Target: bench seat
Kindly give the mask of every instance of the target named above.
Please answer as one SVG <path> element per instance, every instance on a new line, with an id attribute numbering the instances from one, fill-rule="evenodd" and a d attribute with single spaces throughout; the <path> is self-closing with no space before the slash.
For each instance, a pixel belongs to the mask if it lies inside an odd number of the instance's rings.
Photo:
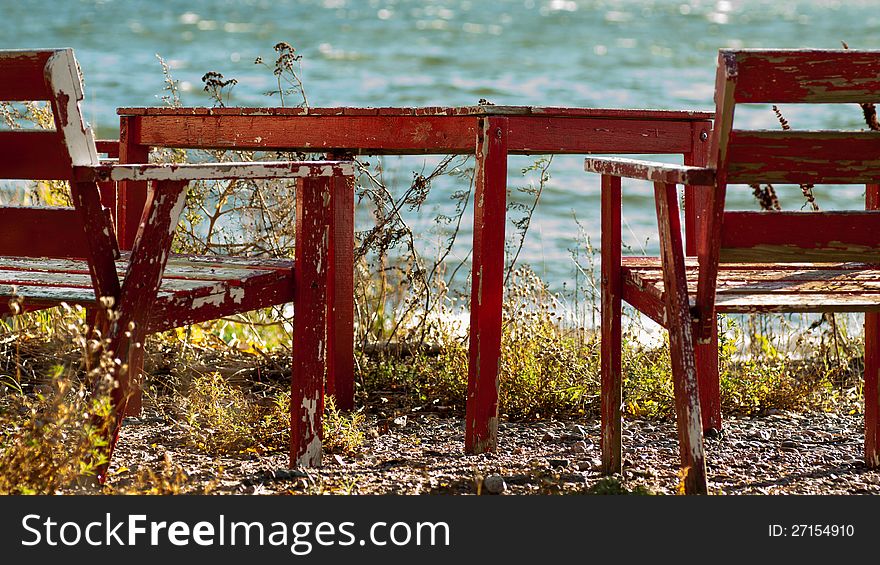
<path id="1" fill-rule="evenodd" d="M 293 260 L 172 254 L 168 260 L 156 301 L 151 310 L 148 328 L 150 333 L 218 318 L 218 314 L 224 316 L 293 301 Z M 6 304 L 13 296 L 23 297 L 23 307 L 29 310 L 54 306 L 62 302 L 88 307 L 97 304 L 86 260 L 43 258 L 0 257 L 0 295 Z M 129 252 L 123 252 L 116 264 L 119 276 L 124 277 L 129 257 Z"/>
<path id="2" fill-rule="evenodd" d="M 751 263 L 720 264 L 716 292 L 716 310 L 720 313 L 778 312 L 785 313 L 808 312 L 855 312 L 880 311 L 880 265 L 849 262 L 845 263 L 789 263 L 773 264 Z M 659 257 L 622 257 L 623 300 L 637 306 L 658 323 L 665 325 L 665 299 L 662 267 Z M 697 259 L 687 258 L 685 262 L 690 304 L 694 307 L 698 276 Z"/>

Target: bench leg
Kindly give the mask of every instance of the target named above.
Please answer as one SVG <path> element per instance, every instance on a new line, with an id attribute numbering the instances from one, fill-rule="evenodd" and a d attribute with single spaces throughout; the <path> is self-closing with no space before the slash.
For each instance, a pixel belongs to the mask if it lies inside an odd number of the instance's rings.
<path id="1" fill-rule="evenodd" d="M 149 190 L 145 209 L 122 286 L 119 301 L 115 311 L 116 316 L 109 328 L 107 348 L 117 358 L 126 360 L 127 367 L 116 370 L 117 386 L 110 392 L 112 415 L 107 422 L 99 422 L 107 439 L 106 460 L 98 470 L 99 480 L 103 483 L 106 479 L 106 472 L 125 416 L 131 378 L 130 354 L 134 343 L 143 343 L 151 306 L 155 301 L 170 250 L 175 228 L 185 203 L 186 191 L 186 181 L 158 181 Z M 134 360 L 142 359 L 142 354 L 137 353 Z"/>
<path id="2" fill-rule="evenodd" d="M 706 494 L 708 490 L 703 442 L 692 323 L 690 312 L 676 188 L 675 184 L 655 183 L 655 193 L 666 299 L 671 362 L 681 463 L 682 480 L 686 494 Z"/>
<path id="3" fill-rule="evenodd" d="M 720 396 L 719 365 L 718 332 L 716 324 L 707 343 L 696 343 L 695 348 L 696 368 L 699 387 L 703 431 L 713 430 L 719 432 L 722 428 L 722 420 Z"/>
<path id="4" fill-rule="evenodd" d="M 328 264 L 330 181 L 326 178 L 310 178 L 297 181 L 295 241 L 293 350 L 291 385 L 291 416 L 290 467 L 319 467 L 322 461 L 322 419 L 324 408 L 324 381 L 326 366 L 327 306 L 326 280 Z"/>
<path id="5" fill-rule="evenodd" d="M 129 369 L 128 392 L 126 398 L 124 416 L 136 417 L 141 415 L 143 404 L 143 391 L 142 387 L 144 356 L 144 344 L 142 339 L 139 347 L 132 346 L 129 350 Z"/>
<path id="6" fill-rule="evenodd" d="M 128 390 L 124 413 L 125 416 L 140 416 L 142 408 L 142 395 L 141 382 L 143 363 L 143 348 L 132 348 L 129 353 L 129 358 L 128 362 L 130 369 L 130 376 L 128 382 Z M 96 328 L 101 322 L 99 317 L 100 309 L 96 307 L 91 307 L 86 309 L 86 318 L 90 328 Z"/>
<path id="7" fill-rule="evenodd" d="M 865 420 L 865 461 L 868 468 L 880 468 L 880 382 L 880 326 L 880 313 L 873 312 L 865 314 L 865 363 L 864 384 L 865 406 L 864 416 Z M 866 189 L 866 210 L 880 210 L 880 184 L 867 184 Z"/>
<path id="8" fill-rule="evenodd" d="M 622 338 L 621 315 L 622 300 L 621 295 L 621 178 L 602 175 L 601 212 L 601 370 L 602 472 L 606 474 L 620 473 L 622 469 L 622 441 L 621 437 L 622 419 L 621 407 L 622 398 L 621 344 Z"/>
<path id="9" fill-rule="evenodd" d="M 864 384 L 865 406 L 864 416 L 865 420 L 865 460 L 867 468 L 876 468 L 880 467 L 880 415 L 880 388 L 877 383 L 880 379 L 880 313 L 866 313 L 865 318 L 865 363 Z"/>

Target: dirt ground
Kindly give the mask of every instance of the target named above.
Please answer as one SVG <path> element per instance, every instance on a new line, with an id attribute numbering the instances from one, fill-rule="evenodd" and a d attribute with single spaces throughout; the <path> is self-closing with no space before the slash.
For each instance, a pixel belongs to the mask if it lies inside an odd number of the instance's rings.
<path id="1" fill-rule="evenodd" d="M 627 421 L 623 434 L 625 471 L 618 481 L 604 480 L 598 470 L 600 454 L 598 421 L 591 420 L 501 424 L 498 452 L 476 456 L 463 455 L 463 418 L 422 409 L 390 420 L 369 416 L 366 442 L 356 455 L 344 456 L 325 454 L 322 469 L 288 470 L 287 453 L 250 453 L 239 456 L 210 457 L 187 445 L 185 430 L 156 411 L 146 411 L 143 417 L 126 419 L 107 486 L 124 493 L 146 469 L 178 469 L 175 482 L 182 492 L 206 492 L 218 494 L 504 494 L 509 495 L 620 492 L 675 494 L 678 486 L 678 449 L 673 422 Z M 794 413 L 774 411 L 762 417 L 726 419 L 723 434 L 706 440 L 710 490 L 717 494 L 880 494 L 880 471 L 866 469 L 862 459 L 863 425 L 861 415 L 825 413 Z"/>

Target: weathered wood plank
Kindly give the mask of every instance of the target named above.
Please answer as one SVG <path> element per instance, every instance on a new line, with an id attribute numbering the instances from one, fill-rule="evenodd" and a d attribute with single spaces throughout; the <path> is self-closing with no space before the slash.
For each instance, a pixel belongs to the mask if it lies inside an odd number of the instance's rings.
<path id="1" fill-rule="evenodd" d="M 808 271 L 837 270 L 855 272 L 864 271 L 870 275 L 872 266 L 877 266 L 868 263 L 860 262 L 839 262 L 817 263 L 808 262 L 790 263 L 754 262 L 756 263 L 735 263 L 725 264 L 723 267 L 725 272 L 744 271 L 761 271 L 766 269 L 784 271 L 792 271 L 803 270 Z M 628 268 L 645 268 L 649 269 L 660 268 L 660 257 L 641 256 L 623 256 L 621 264 Z M 688 268 L 697 267 L 698 263 L 696 258 L 686 257 L 684 262 Z"/>
<path id="2" fill-rule="evenodd" d="M 338 410 L 349 411 L 354 408 L 354 305 L 355 185 L 353 177 L 338 177 L 332 180 L 331 189 L 330 237 L 328 253 L 327 292 L 328 310 L 327 329 L 328 339 L 326 393 L 334 396 Z M 338 154 L 328 154 L 327 159 L 333 159 Z"/>
<path id="3" fill-rule="evenodd" d="M 0 161 L 0 179 L 70 180 L 71 175 L 71 164 L 69 155 L 58 132 L 51 130 L 9 130 L 0 132 L 0 155 L 6 156 Z"/>
<path id="4" fill-rule="evenodd" d="M 44 71 L 48 60 L 55 54 L 57 50 L 2 50 L 0 54 L 0 75 L 4 76 L 0 84 L 0 101 L 43 101 L 51 99 L 52 92 L 45 80 Z"/>
<path id="5" fill-rule="evenodd" d="M 227 116 L 260 115 L 280 116 L 299 115 L 367 115 L 400 116 L 426 115 L 453 116 L 465 115 L 476 116 L 494 115 L 499 116 L 532 115 L 566 117 L 607 117 L 637 119 L 670 120 L 689 120 L 704 121 L 712 118 L 711 112 L 645 109 L 546 107 L 518 106 L 479 105 L 475 106 L 418 108 L 410 107 L 358 107 L 312 108 L 266 107 L 252 108 L 245 107 L 225 108 L 191 107 L 175 108 L 165 106 L 159 107 L 124 107 L 117 110 L 120 116 L 178 116 L 201 115 Z"/>
<path id="6" fill-rule="evenodd" d="M 294 294 L 295 312 L 293 334 L 293 367 L 291 381 L 291 415 L 290 466 L 318 467 L 322 461 L 322 421 L 324 406 L 324 381 L 326 369 L 327 310 L 326 286 L 330 217 L 330 182 L 328 178 L 311 177 L 297 181 L 296 216 L 296 268 L 294 272 Z"/>
<path id="7" fill-rule="evenodd" d="M 657 292 L 656 288 L 652 286 L 641 286 L 637 284 L 628 277 L 623 277 L 622 299 L 633 306 L 640 312 L 661 326 L 665 327 L 667 323 L 666 307 L 661 293 Z"/>
<path id="8" fill-rule="evenodd" d="M 655 197 L 665 285 L 671 291 L 664 293 L 668 323 L 669 343 L 681 464 L 682 479 L 686 494 L 707 494 L 706 464 L 703 446 L 702 425 L 696 370 L 692 324 L 686 279 L 682 234 L 678 209 L 678 197 L 675 183 L 655 183 Z"/>
<path id="9" fill-rule="evenodd" d="M 345 161 L 322 161 L 318 163 L 303 161 L 268 161 L 264 162 L 234 162 L 183 164 L 164 163 L 160 164 L 104 164 L 88 167 L 76 167 L 73 172 L 81 180 L 90 179 L 100 181 L 175 181 L 184 182 L 192 180 L 253 179 L 324 177 L 354 174 L 353 164 Z"/>
<path id="10" fill-rule="evenodd" d="M 685 153 L 692 149 L 691 124 L 686 121 L 667 121 L 588 117 L 569 117 L 563 118 L 532 115 L 528 116 L 512 116 L 508 119 L 510 129 L 509 152 L 515 154 L 552 153 L 573 154 L 590 153 Z"/>
<path id="11" fill-rule="evenodd" d="M 64 145 L 68 151 L 70 163 L 76 166 L 94 165 L 99 162 L 93 131 L 87 126 L 80 109 L 80 104 L 84 97 L 83 86 L 80 78 L 78 64 L 71 49 L 57 50 L 47 61 L 45 69 L 46 80 L 53 92 L 50 99 L 56 131 L 60 133 Z"/>
<path id="12" fill-rule="evenodd" d="M 106 155 L 108 159 L 119 158 L 120 144 L 119 140 L 99 139 L 95 141 L 97 151 Z"/>
<path id="13" fill-rule="evenodd" d="M 585 161 L 585 171 L 603 174 L 658 182 L 677 184 L 710 185 L 714 183 L 715 174 L 713 170 L 701 167 L 695 167 L 658 162 L 619 158 L 587 157 Z"/>
<path id="14" fill-rule="evenodd" d="M 472 153 L 477 121 L 470 117 L 421 117 L 407 116 L 382 118 L 375 116 L 293 116 L 265 115 L 193 116 L 186 117 L 157 115 L 137 118 L 140 122 L 135 142 L 142 145 L 191 148 L 322 151 L 340 150 L 358 154 L 391 153 Z"/>
<path id="15" fill-rule="evenodd" d="M 110 321 L 106 349 L 120 362 L 114 376 L 118 384 L 110 392 L 112 415 L 111 422 L 95 421 L 106 430 L 109 441 L 106 448 L 108 463 L 118 437 L 122 421 L 127 411 L 127 404 L 131 395 L 140 393 L 132 381 L 132 375 L 139 375 L 140 367 L 131 368 L 131 361 L 142 359 L 142 354 L 132 351 L 143 347 L 152 306 L 156 303 L 164 269 L 169 256 L 172 239 L 186 200 L 186 184 L 178 181 L 162 181 L 150 190 L 127 270 L 114 309 L 115 317 Z M 105 481 L 107 465 L 97 471 L 101 481 Z"/>
<path id="16" fill-rule="evenodd" d="M 872 181 L 880 175 L 880 132 L 870 131 L 758 131 L 732 130 L 729 138 L 728 183 L 733 183 L 858 184 Z"/>
<path id="17" fill-rule="evenodd" d="M 721 50 L 726 56 L 726 73 L 736 79 L 736 103 L 852 103 L 880 101 L 880 51 L 854 50 L 747 50 Z"/>
<path id="18" fill-rule="evenodd" d="M 622 469 L 622 386 L 623 382 L 621 361 L 622 333 L 621 307 L 622 295 L 622 281 L 620 268 L 621 256 L 621 177 L 603 175 L 601 186 L 601 362 L 601 414 L 602 430 L 601 441 L 603 474 L 621 473 Z"/>
<path id="19" fill-rule="evenodd" d="M 782 262 L 825 261 L 838 262 L 845 261 L 880 262 L 880 211 L 856 211 L 852 212 L 725 212 L 720 247 L 720 259 L 724 262 L 756 262 L 767 261 Z"/>
<path id="20" fill-rule="evenodd" d="M 804 312 L 863 312 L 880 311 L 880 291 L 876 290 L 869 292 L 859 290 L 847 292 L 830 289 L 824 292 L 819 287 L 814 290 L 776 291 L 767 288 L 771 283 L 760 283 L 760 286 L 751 288 L 731 288 L 726 285 L 719 285 L 716 301 L 716 308 L 719 313 L 742 313 L 765 312 L 793 313 Z M 653 280 L 641 280 L 632 270 L 624 269 L 624 299 L 657 322 L 666 325 L 664 311 L 658 308 L 657 304 L 666 300 L 665 285 L 663 281 L 656 280 L 656 275 L 651 276 Z M 696 274 L 689 269 L 687 284 L 692 306 L 695 305 L 694 296 L 696 288 Z"/>
<path id="21" fill-rule="evenodd" d="M 147 191 L 147 182 L 123 181 L 117 183 L 118 191 L 118 196 L 116 204 L 117 234 L 120 248 L 128 250 L 132 248 L 137 232 L 143 210 L 146 205 Z M 120 119 L 120 135 L 119 164 L 144 163 L 149 163 L 150 147 L 136 143 L 139 121 L 123 115 Z"/>
<path id="22" fill-rule="evenodd" d="M 156 302 L 151 311 L 147 331 L 151 333 L 202 322 L 281 304 L 294 302 L 294 292 L 293 273 L 292 269 L 285 272 L 281 270 L 266 272 L 258 271 L 239 281 L 220 281 L 208 287 L 202 286 L 189 292 L 165 291 L 170 287 L 168 279 L 164 280 Z"/>
<path id="23" fill-rule="evenodd" d="M 498 417 L 498 403 L 501 355 L 503 287 L 505 262 L 505 230 L 507 163 L 507 118 L 481 118 L 477 146 L 475 177 L 473 253 L 468 385 L 465 431 L 465 451 L 474 454 L 496 451 L 497 443 Z"/>
<path id="24" fill-rule="evenodd" d="M 14 255 L 34 257 L 86 257 L 88 253 L 88 244 L 84 233 L 80 214 L 72 208 L 20 207 L 0 207 L 0 255 Z"/>
<path id="25" fill-rule="evenodd" d="M 864 424 L 865 428 L 864 459 L 867 467 L 874 469 L 880 467 L 880 312 L 870 312 L 865 314 L 864 339 Z M 872 183 L 866 186 L 866 210 L 880 210 L 880 185 Z"/>
<path id="26" fill-rule="evenodd" d="M 169 257 L 163 279 L 181 278 L 191 280 L 233 280 L 245 278 L 253 274 L 278 270 L 285 271 L 293 268 L 294 262 L 290 260 L 262 258 L 250 258 L 227 256 L 197 256 L 176 254 Z M 61 274 L 88 274 L 88 265 L 84 260 L 51 258 L 33 258 L 0 256 L 0 269 L 11 271 L 54 272 Z M 123 252 L 120 259 L 116 261 L 117 272 L 122 275 L 126 270 L 130 252 Z"/>
<path id="27" fill-rule="evenodd" d="M 718 328 L 714 323 L 710 334 L 702 339 L 697 339 L 695 345 L 695 358 L 704 431 L 709 430 L 721 430 L 722 424 L 719 367 Z M 705 255 L 707 244 L 702 234 L 705 229 L 709 198 L 707 193 L 713 190 L 713 186 L 702 186 L 686 185 L 684 189 L 685 247 L 687 256 Z M 691 152 L 684 155 L 684 165 L 706 167 L 709 161 L 711 124 L 693 122 L 693 148 Z M 710 314 L 706 314 L 707 317 L 716 318 Z"/>

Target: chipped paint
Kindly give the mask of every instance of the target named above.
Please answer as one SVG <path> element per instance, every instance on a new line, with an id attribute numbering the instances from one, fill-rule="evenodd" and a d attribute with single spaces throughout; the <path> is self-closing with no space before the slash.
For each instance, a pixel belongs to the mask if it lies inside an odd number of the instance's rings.
<path id="1" fill-rule="evenodd" d="M 231 288 L 229 292 L 230 297 L 234 303 L 241 304 L 245 296 L 245 291 L 241 288 Z"/>
<path id="2" fill-rule="evenodd" d="M 303 467 L 320 467 L 322 462 L 322 443 L 320 437 L 315 436 L 308 444 L 303 452 L 299 457 L 297 461 L 297 465 Z"/>

